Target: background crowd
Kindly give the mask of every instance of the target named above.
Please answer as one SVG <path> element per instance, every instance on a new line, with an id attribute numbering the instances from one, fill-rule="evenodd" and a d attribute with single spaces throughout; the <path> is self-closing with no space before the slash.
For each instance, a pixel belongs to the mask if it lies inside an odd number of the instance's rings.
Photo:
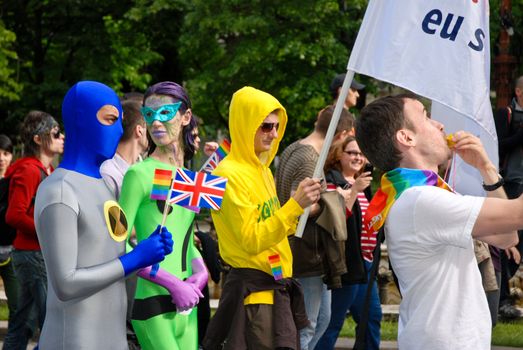
<path id="1" fill-rule="evenodd" d="M 223 292 L 239 287 L 236 283 L 258 277 L 235 272 L 242 268 L 265 269 L 257 254 L 271 247 L 273 234 L 286 236 L 299 209 L 311 205 L 311 213 L 302 238 L 289 237 L 289 242 L 273 249 L 282 261 L 284 277 L 295 277 L 302 286 L 307 325 L 296 334 L 302 349 L 333 349 L 347 315 L 353 317 L 357 325 L 364 318 L 365 349 L 379 349 L 380 340 L 381 304 L 375 275 L 370 274 L 375 248 L 381 244 L 375 234 L 369 234 L 362 222 L 372 196 L 372 182 L 381 172 L 370 165 L 354 137 L 356 118 L 352 112 L 366 86 L 354 80 L 347 96 L 327 159 L 322 182 L 310 182 L 335 106 L 329 104 L 317 112 L 309 134 L 277 152 L 287 121 L 284 107 L 270 95 L 255 89 L 238 91 L 231 103 L 231 137 L 244 139 L 244 128 L 254 129 L 254 140 L 243 140 L 246 150 L 254 144 L 253 154 L 233 152 L 215 173 L 229 177 L 229 186 L 222 210 L 213 214 L 220 250 L 214 239 L 196 229 L 192 236 L 194 215 L 176 206 L 169 231 L 182 233 L 176 240 L 184 250 L 173 255 L 187 254 L 191 268 L 183 267 L 187 262 L 171 260 L 173 273 L 164 262 L 157 275 L 164 283 L 154 287 L 143 280 L 151 280 L 149 270 L 139 273 L 138 288 L 134 277 L 127 278 L 127 339 L 130 347 L 155 349 L 174 343 L 196 348 L 197 342 L 202 345 L 210 315 L 207 283 L 209 276 L 217 283 L 226 264 L 233 268 Z M 0 135 L 0 173 L 9 187 L 5 222 L 14 230 L 2 232 L 0 251 L 1 262 L 0 270 L 9 305 L 9 328 L 4 343 L 5 349 L 25 349 L 29 339 L 44 327 L 48 283 L 45 264 L 35 227 L 34 214 L 35 197 L 40 183 L 53 172 L 64 150 L 64 134 L 55 118 L 43 111 L 30 111 L 19 126 L 23 152 L 19 159 L 13 159 L 13 143 L 7 135 Z M 152 86 L 145 95 L 134 93 L 120 97 L 123 110 L 123 134 L 112 158 L 107 159 L 98 170 L 106 185 L 128 214 L 128 225 L 133 228 L 131 244 L 144 240 L 157 223 L 145 219 L 144 199 L 136 196 L 136 191 L 155 169 L 164 165 L 190 166 L 193 157 L 200 148 L 199 121 L 192 111 L 192 104 L 185 89 L 174 83 L 165 82 Z M 519 245 L 502 250 L 476 240 L 475 251 L 494 327 L 498 318 L 515 319 L 521 316 L 510 293 L 508 281 L 520 267 L 522 240 L 521 231 Z M 495 112 L 500 145 L 500 170 L 505 178 L 505 188 L 510 199 L 518 197 L 523 189 L 521 162 L 523 107 L 523 76 L 514 83 L 514 97 L 510 105 Z M 270 211 L 260 217 L 264 221 L 282 210 L 289 218 L 253 233 L 252 238 L 239 238 L 254 221 L 243 221 L 249 214 L 235 212 L 252 205 L 242 191 L 251 187 L 258 170 L 248 170 L 242 177 L 238 170 L 246 159 L 265 159 L 264 167 L 268 170 L 271 162 L 279 153 L 275 176 L 262 173 L 260 187 L 268 190 L 266 201 Z M 282 302 L 272 293 L 257 291 L 245 298 L 245 305 L 270 305 Z M 167 117 L 144 118 L 142 105 L 156 110 L 175 105 L 179 108 Z M 345 75 L 335 76 L 328 88 L 335 104 Z M 219 312 L 205 347 L 211 349 L 220 335 L 215 326 L 225 317 Z M 156 315 L 148 313 L 149 308 L 159 315 L 172 312 L 175 318 L 162 327 L 157 321 L 147 322 Z M 261 314 L 271 315 L 271 311 L 247 308 L 246 319 L 254 324 Z M 261 339 L 255 348 L 273 348 L 271 341 L 252 328 L 253 339 Z M 166 289 L 172 298 L 172 308 L 163 301 L 155 307 L 150 297 L 165 294 Z M 198 314 L 192 312 L 191 323 L 186 322 L 182 312 L 198 305 Z M 257 120 L 238 122 L 239 118 L 258 109 Z M 217 149 L 217 142 L 206 142 L 203 150 L 207 156 Z M 163 213 L 165 203 L 158 202 L 148 209 L 155 213 Z M 274 320 L 258 320 L 265 333 Z M 238 252 L 253 244 L 257 248 L 243 256 Z M 165 338 L 165 329 L 173 329 L 172 338 Z M 365 303 L 368 285 L 371 299 Z M 157 329 L 162 335 L 153 336 L 152 329 Z M 231 230 L 232 221 L 240 231 Z M 145 189 L 142 196 L 148 197 L 150 192 Z M 254 241 L 266 236 L 267 241 Z"/>

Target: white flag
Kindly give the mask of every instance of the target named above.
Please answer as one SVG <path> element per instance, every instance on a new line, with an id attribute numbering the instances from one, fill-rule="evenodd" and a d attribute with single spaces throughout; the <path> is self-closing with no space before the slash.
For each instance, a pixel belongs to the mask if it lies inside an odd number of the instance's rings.
<path id="1" fill-rule="evenodd" d="M 433 118 L 444 123 L 447 132 L 452 132 L 462 128 L 481 138 L 493 163 L 498 164 L 496 132 L 489 99 L 490 83 L 489 12 L 489 0 L 425 0 L 421 1 L 403 0 L 370 0 L 348 64 L 348 69 L 404 88 L 433 101 Z M 456 176 L 456 189 L 463 193 L 482 193 L 481 180 L 477 177 L 472 187 L 465 173 L 475 174 L 470 169 L 464 170 L 467 166 L 458 161 L 460 170 Z M 461 186 L 466 183 L 467 190 Z"/>

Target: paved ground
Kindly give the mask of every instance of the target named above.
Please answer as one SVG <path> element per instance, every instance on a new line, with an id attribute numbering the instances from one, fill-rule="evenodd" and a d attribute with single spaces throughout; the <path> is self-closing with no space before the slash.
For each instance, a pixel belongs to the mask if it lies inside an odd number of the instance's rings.
<path id="1" fill-rule="evenodd" d="M 334 349 L 338 350 L 353 349 L 354 339 L 344 338 L 339 338 Z M 380 350 L 394 350 L 398 349 L 398 344 L 394 341 L 382 341 L 380 344 Z M 523 349 L 523 348 L 508 347 L 496 346 L 492 346 L 491 349 L 494 350 L 512 350 Z"/>
<path id="2" fill-rule="evenodd" d="M 354 345 L 354 339 L 346 338 L 340 338 L 336 343 L 335 349 L 339 350 L 352 349 Z M 398 314 L 399 309 L 399 305 L 382 305 L 383 310 L 383 314 L 391 318 L 396 318 Z M 380 344 L 380 350 L 394 350 L 398 349 L 397 341 L 382 341 Z M 0 349 L 3 345 L 3 339 L 5 335 L 7 328 L 7 321 L 0 321 Z M 510 350 L 523 349 L 523 348 L 493 346 L 491 349 L 494 350 Z M 216 308 L 218 305 L 218 300 L 214 299 L 211 299 L 211 308 Z M 36 345 L 35 341 L 30 343 L 27 348 L 27 350 L 33 350 Z M 5 301 L 5 294 L 3 290 L 0 290 L 0 300 L 3 298 Z M 523 311 L 523 309 L 519 310 Z"/>
<path id="3" fill-rule="evenodd" d="M 352 349 L 354 344 L 354 339 L 344 338 L 339 338 L 334 349 L 339 350 Z M 380 344 L 380 350 L 397 350 L 398 348 L 397 342 L 393 341 L 382 341 Z M 494 346 L 490 349 L 495 350 L 514 350 L 521 349 L 523 348 L 505 347 Z M 27 350 L 33 350 L 37 343 L 32 342 L 28 345 Z M 3 341 L 0 340 L 0 347 L 3 346 Z"/>
<path id="4" fill-rule="evenodd" d="M 340 338 L 336 343 L 335 349 L 340 350 L 352 349 L 354 345 L 354 339 L 344 338 Z M 398 346 L 396 341 L 382 341 L 380 344 L 380 350 L 397 350 Z M 3 338 L 5 334 L 7 327 L 7 321 L 0 321 L 0 349 L 3 345 Z M 493 346 L 491 349 L 494 350 L 510 350 L 523 349 L 523 348 Z M 30 343 L 27 348 L 27 350 L 33 350 L 36 345 L 35 341 Z"/>

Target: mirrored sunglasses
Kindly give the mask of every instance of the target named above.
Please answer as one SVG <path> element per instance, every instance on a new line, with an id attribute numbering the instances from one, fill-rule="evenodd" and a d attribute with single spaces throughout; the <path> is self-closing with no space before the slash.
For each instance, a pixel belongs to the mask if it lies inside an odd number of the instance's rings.
<path id="1" fill-rule="evenodd" d="M 181 105 L 181 101 L 173 104 L 164 105 L 155 110 L 149 107 L 145 106 L 141 108 L 141 112 L 147 124 L 152 124 L 156 120 L 162 122 L 166 122 L 174 118 L 179 109 Z"/>
<path id="2" fill-rule="evenodd" d="M 270 132 L 275 128 L 277 132 L 278 131 L 279 125 L 279 123 L 269 123 L 265 122 L 261 124 L 260 128 L 263 133 L 268 133 Z"/>

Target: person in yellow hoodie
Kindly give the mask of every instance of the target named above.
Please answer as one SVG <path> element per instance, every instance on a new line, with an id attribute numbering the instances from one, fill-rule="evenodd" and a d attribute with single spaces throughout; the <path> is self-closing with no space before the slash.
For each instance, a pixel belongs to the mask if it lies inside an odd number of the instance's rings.
<path id="1" fill-rule="evenodd" d="M 287 123 L 287 115 L 284 107 L 272 95 L 251 87 L 245 87 L 234 93 L 230 106 L 229 125 L 231 140 L 231 150 L 227 157 L 218 165 L 213 174 L 229 178 L 220 210 L 211 212 L 217 233 L 220 253 L 225 262 L 232 266 L 223 289 L 219 307 L 209 325 L 203 344 L 204 349 L 258 349 L 299 348 L 297 331 L 308 324 L 300 285 L 292 277 L 292 255 L 287 236 L 294 234 L 299 217 L 305 208 L 317 202 L 320 196 L 320 184 L 318 179 L 305 178 L 294 194 L 284 205 L 280 206 L 273 177 L 269 166 L 276 154 Z"/>

